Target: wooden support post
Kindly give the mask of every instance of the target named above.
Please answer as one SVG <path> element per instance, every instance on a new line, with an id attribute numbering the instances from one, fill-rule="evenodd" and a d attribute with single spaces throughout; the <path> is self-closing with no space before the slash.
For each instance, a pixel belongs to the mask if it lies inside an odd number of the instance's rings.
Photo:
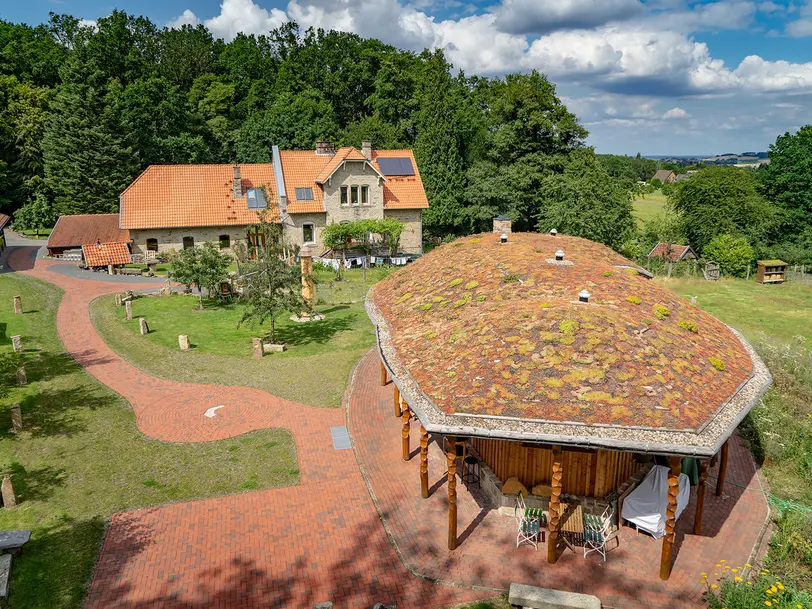
<path id="1" fill-rule="evenodd" d="M 661 580 L 668 580 L 671 573 L 672 550 L 675 539 L 675 529 L 676 521 L 677 499 L 679 492 L 679 477 L 681 473 L 682 465 L 682 457 L 669 457 L 668 492 L 668 501 L 666 513 L 665 535 L 663 539 L 663 544 L 661 557 L 660 576 Z"/>
<path id="2" fill-rule="evenodd" d="M 694 535 L 701 535 L 702 520 L 706 488 L 706 482 L 708 470 L 708 464 L 707 460 L 701 460 L 699 468 L 699 476 L 697 488 L 697 496 L 696 511 L 694 527 Z"/>
<path id="3" fill-rule="evenodd" d="M 410 456 L 410 411 L 408 405 L 404 405 L 402 412 L 402 457 L 404 461 L 408 461 Z"/>
<path id="4" fill-rule="evenodd" d="M 387 382 L 387 373 L 386 368 L 382 360 L 381 363 L 381 373 L 380 371 L 381 377 L 381 386 L 385 386 Z"/>
<path id="5" fill-rule="evenodd" d="M 13 300 L 14 306 L 14 310 L 15 314 L 19 314 L 19 315 L 23 314 L 21 302 L 21 296 L 14 296 Z"/>
<path id="6" fill-rule="evenodd" d="M 396 386 L 394 388 L 394 411 L 396 417 L 402 417 L 401 399 L 400 389 Z"/>
<path id="7" fill-rule="evenodd" d="M 552 451 L 552 465 L 551 494 L 549 506 L 549 532 L 547 549 L 548 553 L 547 559 L 549 564 L 554 564 L 557 560 L 557 554 L 559 534 L 560 510 L 560 495 L 562 491 L 563 463 L 562 450 L 560 446 L 553 446 Z"/>
<path id="8" fill-rule="evenodd" d="M 725 481 L 728 456 L 728 445 L 729 441 L 726 441 L 721 448 L 721 452 L 716 491 L 716 496 L 722 496 Z"/>
<path id="9" fill-rule="evenodd" d="M 457 546 L 457 504 L 456 481 L 456 439 L 453 435 L 446 438 L 446 453 L 448 465 L 448 490 L 449 510 L 448 533 L 448 550 L 454 550 Z"/>
<path id="10" fill-rule="evenodd" d="M 428 469 L 428 447 L 429 441 L 428 432 L 421 423 L 420 430 L 420 470 L 421 492 L 421 497 L 425 498 L 429 498 Z"/>

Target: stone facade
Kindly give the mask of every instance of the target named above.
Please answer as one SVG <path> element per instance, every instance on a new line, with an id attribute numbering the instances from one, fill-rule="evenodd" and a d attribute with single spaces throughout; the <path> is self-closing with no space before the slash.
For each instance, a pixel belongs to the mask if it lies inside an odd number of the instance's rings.
<path id="1" fill-rule="evenodd" d="M 218 243 L 221 235 L 228 235 L 232 246 L 239 242 L 245 242 L 247 238 L 247 226 L 221 226 L 213 227 L 131 230 L 130 235 L 132 242 L 132 253 L 144 255 L 147 250 L 147 239 L 157 239 L 158 252 L 179 251 L 183 248 L 183 238 L 192 236 L 195 245 L 210 242 Z M 231 253 L 230 247 L 223 251 Z"/>
<path id="2" fill-rule="evenodd" d="M 415 254 L 422 254 L 422 210 L 418 209 L 387 209 L 384 213 L 384 217 L 391 217 L 399 220 L 405 224 L 403 232 L 400 239 L 400 250 L 406 253 Z"/>

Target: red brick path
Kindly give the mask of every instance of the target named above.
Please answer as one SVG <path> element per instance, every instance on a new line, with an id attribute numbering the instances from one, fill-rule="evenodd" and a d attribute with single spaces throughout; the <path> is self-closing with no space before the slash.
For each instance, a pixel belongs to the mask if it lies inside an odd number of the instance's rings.
<path id="1" fill-rule="evenodd" d="M 546 547 L 515 549 L 515 521 L 479 507 L 476 497 L 459 484 L 459 548 L 453 553 L 446 550 L 447 502 L 444 480 L 445 462 L 438 446 L 432 444 L 430 454 L 430 499 L 420 499 L 418 458 L 404 463 L 400 457 L 400 422 L 392 414 L 392 386 L 380 387 L 377 358 L 370 352 L 358 367 L 347 406 L 350 430 L 357 453 L 333 450 L 328 427 L 345 424 L 345 411 L 318 409 L 282 400 L 255 389 L 174 383 L 148 376 L 109 350 L 90 323 L 88 305 L 95 296 L 143 286 L 75 280 L 48 271 L 49 262 L 38 261 L 32 270 L 25 250 L 16 250 L 9 258 L 10 266 L 60 286 L 66 291 L 58 312 L 57 325 L 65 347 L 89 372 L 132 402 L 139 428 L 146 434 L 167 441 L 208 441 L 269 427 L 287 427 L 295 436 L 302 485 L 115 514 L 86 600 L 89 608 L 182 607 L 305 607 L 330 599 L 339 607 L 370 607 L 375 602 L 397 602 L 400 608 L 436 607 L 489 595 L 430 583 L 410 574 L 397 558 L 359 471 L 359 463 L 402 557 L 413 571 L 428 578 L 489 588 L 507 588 L 512 581 L 596 594 L 607 607 L 695 607 L 701 595 L 700 571 L 712 573 L 719 558 L 742 564 L 749 559 L 768 511 L 762 495 L 727 485 L 727 495 L 716 499 L 710 486 L 706 499 L 703 537 L 692 536 L 694 499 L 679 520 L 676 560 L 671 580 L 665 584 L 657 578 L 661 544 L 624 528 L 619 545 L 603 564 L 595 554 L 586 559 L 567 550 L 554 566 L 546 564 Z M 727 479 L 739 485 L 759 488 L 751 458 L 740 439 L 733 438 Z M 206 409 L 225 404 L 212 419 L 202 416 Z M 413 455 L 417 448 L 417 429 L 412 434 Z"/>

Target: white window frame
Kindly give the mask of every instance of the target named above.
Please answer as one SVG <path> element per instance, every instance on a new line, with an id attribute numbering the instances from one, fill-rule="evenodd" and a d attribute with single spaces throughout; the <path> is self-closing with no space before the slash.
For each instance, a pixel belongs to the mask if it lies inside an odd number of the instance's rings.
<path id="1" fill-rule="evenodd" d="M 350 204 L 352 207 L 356 207 L 360 206 L 360 189 L 359 185 L 350 185 Z M 353 192 L 355 195 L 355 202 L 353 202 Z"/>
<path id="2" fill-rule="evenodd" d="M 370 189 L 369 185 L 360 185 L 360 201 L 362 206 L 371 206 L 370 193 Z"/>
<path id="3" fill-rule="evenodd" d="M 311 222 L 307 222 L 302 224 L 302 234 L 303 244 L 315 244 L 316 242 L 315 228 L 315 224 Z M 311 230 L 312 238 L 310 241 L 305 240 L 305 228 L 309 226 Z"/>
<path id="4" fill-rule="evenodd" d="M 340 205 L 343 207 L 348 207 L 350 202 L 349 193 L 349 186 L 340 186 Z"/>

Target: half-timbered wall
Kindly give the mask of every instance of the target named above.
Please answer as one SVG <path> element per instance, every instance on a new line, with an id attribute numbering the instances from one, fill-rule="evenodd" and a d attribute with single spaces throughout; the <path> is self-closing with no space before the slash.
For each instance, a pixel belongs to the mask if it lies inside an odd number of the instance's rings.
<path id="1" fill-rule="evenodd" d="M 602 497 L 625 482 L 640 466 L 634 459 L 632 453 L 602 450 L 591 452 L 574 452 L 563 450 L 563 493 L 594 497 Z M 516 477 L 530 490 L 538 484 L 550 485 L 552 470 L 552 450 L 547 448 L 532 448 L 517 442 L 473 438 L 472 442 L 475 449 L 502 482 L 511 477 Z"/>

